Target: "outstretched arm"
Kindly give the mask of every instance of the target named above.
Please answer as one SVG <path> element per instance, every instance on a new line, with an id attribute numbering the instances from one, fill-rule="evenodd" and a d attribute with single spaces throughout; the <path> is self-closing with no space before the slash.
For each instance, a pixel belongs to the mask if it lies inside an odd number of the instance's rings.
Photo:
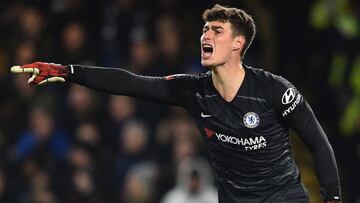
<path id="1" fill-rule="evenodd" d="M 31 73 L 32 75 L 28 82 L 32 85 L 41 85 L 50 82 L 64 82 L 66 81 L 78 84 L 97 90 L 113 94 L 123 95 L 165 103 L 183 106 L 186 101 L 186 96 L 193 88 L 195 84 L 196 76 L 192 75 L 185 75 L 170 77 L 157 77 L 141 76 L 119 68 L 110 68 L 75 65 L 64 65 L 38 62 L 37 63 L 29 64 L 22 66 L 15 66 L 10 69 L 14 73 Z"/>
<path id="2" fill-rule="evenodd" d="M 316 173 L 321 187 L 321 194 L 325 202 L 341 202 L 341 197 L 340 182 L 338 172 L 337 164 L 335 159 L 334 152 L 325 133 L 316 118 L 312 110 L 301 94 L 298 91 L 292 84 L 283 78 L 279 77 L 275 77 L 275 86 L 276 92 L 273 96 L 273 104 L 278 112 L 282 120 L 295 130 L 311 153 L 314 159 Z"/>

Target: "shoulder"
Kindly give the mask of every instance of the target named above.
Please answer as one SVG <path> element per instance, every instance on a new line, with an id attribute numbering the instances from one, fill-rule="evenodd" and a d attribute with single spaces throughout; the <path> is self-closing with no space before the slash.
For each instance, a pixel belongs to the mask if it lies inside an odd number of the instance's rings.
<path id="1" fill-rule="evenodd" d="M 251 73 L 249 74 L 258 79 L 267 79 L 271 78 L 274 74 L 273 74 L 270 72 L 260 68 L 256 68 L 251 66 L 244 66 L 244 67 L 246 71 L 246 73 Z"/>
<path id="2" fill-rule="evenodd" d="M 208 85 L 211 78 L 211 75 L 208 71 L 207 73 L 189 74 L 177 74 L 166 76 L 163 79 L 167 82 L 165 83 L 169 84 L 173 91 L 180 93 L 182 96 L 187 97 L 191 97 L 195 96 L 196 93 L 203 91 L 203 90 L 208 89 Z"/>
<path id="3" fill-rule="evenodd" d="M 285 78 L 279 75 L 277 75 L 265 70 L 249 67 L 248 67 L 247 71 L 252 79 L 253 83 L 255 83 L 256 88 L 274 108 L 281 112 L 294 102 L 293 101 L 299 102 L 301 98 L 301 95 L 294 85 Z"/>
<path id="4" fill-rule="evenodd" d="M 266 90 L 274 90 L 292 87 L 293 85 L 285 78 L 281 76 L 259 68 L 249 67 L 249 66 L 245 68 L 247 72 L 257 83 L 258 84 L 263 85 Z"/>

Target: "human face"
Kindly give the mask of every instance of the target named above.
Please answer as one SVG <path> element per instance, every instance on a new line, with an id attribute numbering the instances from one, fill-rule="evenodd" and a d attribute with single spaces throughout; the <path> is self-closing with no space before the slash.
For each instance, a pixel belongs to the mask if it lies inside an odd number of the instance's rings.
<path id="1" fill-rule="evenodd" d="M 212 22 L 207 21 L 203 28 L 203 33 L 200 39 L 201 47 L 201 62 L 202 66 L 206 67 L 210 67 L 210 68 L 223 65 L 231 58 L 233 50 L 234 44 L 234 39 L 231 28 L 231 24 L 229 22 L 211 21 Z"/>

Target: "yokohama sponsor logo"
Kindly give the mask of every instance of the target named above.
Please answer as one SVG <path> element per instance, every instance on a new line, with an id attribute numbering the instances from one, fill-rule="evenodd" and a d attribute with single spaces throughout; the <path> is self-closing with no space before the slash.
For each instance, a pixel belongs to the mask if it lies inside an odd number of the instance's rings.
<path id="1" fill-rule="evenodd" d="M 217 133 L 216 132 L 216 136 L 218 140 L 223 142 L 232 144 L 237 145 L 244 146 L 246 151 L 251 150 L 256 150 L 261 148 L 266 147 L 266 139 L 262 136 L 250 138 L 239 138 L 226 135 Z"/>

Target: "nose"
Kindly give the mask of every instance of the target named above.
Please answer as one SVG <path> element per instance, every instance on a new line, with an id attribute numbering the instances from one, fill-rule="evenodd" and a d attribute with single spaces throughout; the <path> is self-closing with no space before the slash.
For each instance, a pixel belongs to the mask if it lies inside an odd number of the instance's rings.
<path id="1" fill-rule="evenodd" d="M 204 41 L 210 40 L 212 36 L 211 31 L 209 30 L 205 32 L 204 32 L 201 37 L 201 41 L 203 42 Z"/>

